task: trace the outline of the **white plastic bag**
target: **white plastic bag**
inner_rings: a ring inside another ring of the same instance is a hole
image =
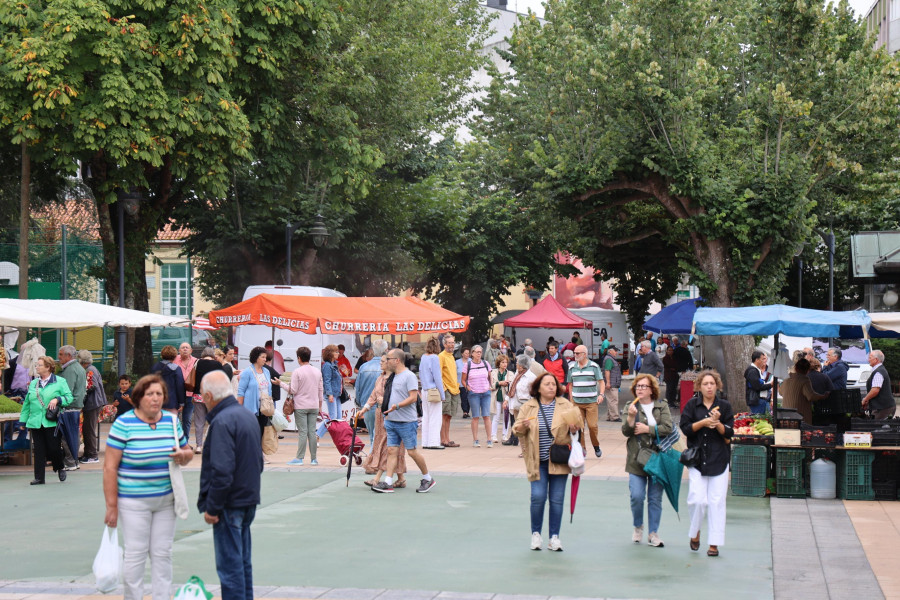
[[[571,435],[571,449],[568,464],[571,469],[572,476],[579,476],[583,474],[585,470],[585,459],[583,450],[579,441],[579,435],[577,431]]]
[[[275,428],[276,432],[280,432],[284,430],[288,425],[288,421],[281,411],[276,411],[271,417],[272,426]]]
[[[123,569],[123,550],[119,547],[117,529],[106,526],[104,531],[100,547],[95,557],[92,570],[95,577],[98,591],[105,593],[115,592],[121,581]]]

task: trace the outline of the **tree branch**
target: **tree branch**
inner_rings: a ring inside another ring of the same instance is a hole
[[[753,264],[751,268],[751,275],[748,280],[748,287],[751,288],[755,285],[755,276],[762,264],[767,258],[771,251],[773,240],[771,236],[762,243],[760,256]]]
[[[597,207],[578,216],[576,220],[581,220],[604,209],[621,206],[635,202],[652,199],[654,197],[641,193],[639,194],[634,194],[620,198]]]
[[[581,194],[575,196],[575,201],[583,201],[588,199],[595,195],[605,193],[611,191],[628,189],[642,191],[646,193],[651,193],[648,186],[645,182],[641,182],[625,180],[618,180],[601,188],[589,190]]]
[[[601,246],[609,248],[627,244],[645,239],[662,233],[654,229],[649,229],[630,236],[615,239],[607,238],[600,238],[599,242]]]

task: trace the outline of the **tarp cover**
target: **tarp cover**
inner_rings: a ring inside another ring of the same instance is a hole
[[[462,332],[468,328],[470,318],[450,311],[415,297],[327,297],[260,294],[230,307],[210,312],[210,323],[217,327],[247,325],[261,325],[310,333],[321,332],[330,334],[347,333],[401,334],[434,333],[447,331]]]
[[[106,326],[119,327],[170,326],[185,322],[186,318],[169,316],[79,300],[19,299],[0,299],[0,326],[7,327],[58,329],[75,329]]]
[[[881,313],[881,312],[869,313],[872,323],[868,333],[870,338],[896,338],[900,337],[900,313],[896,312]],[[840,332],[841,339],[858,339],[864,337],[861,327],[857,326],[842,326]]]
[[[530,309],[516,316],[506,319],[503,323],[505,327],[534,328],[563,328],[588,329],[593,327],[593,323],[574,314],[561,305],[552,295],[548,295]]]
[[[695,333],[701,335],[770,335],[781,334],[800,337],[839,337],[842,326],[856,326],[864,330],[868,329],[872,321],[866,310],[844,311],[826,311],[800,308],[781,305],[762,306],[727,308],[716,308],[702,307],[697,309],[694,317]]]
[[[691,334],[694,315],[697,309],[696,303],[703,302],[703,298],[695,298],[681,301],[665,307],[645,322],[643,327],[645,331],[650,331],[656,333],[681,334]]]

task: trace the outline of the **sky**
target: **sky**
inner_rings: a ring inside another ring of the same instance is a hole
[[[543,11],[542,0],[508,0],[508,6],[510,10],[525,13],[529,8],[539,16],[543,16]],[[849,4],[861,18],[864,14],[871,6],[875,0],[849,0]]]

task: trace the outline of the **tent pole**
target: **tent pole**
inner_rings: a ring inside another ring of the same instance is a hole
[[[776,363],[778,357],[780,345],[780,334],[776,333],[774,337],[774,350],[773,354],[774,356],[772,365],[773,375],[773,384],[771,401],[772,407],[772,413],[773,417],[777,417],[777,412],[778,378],[774,376],[775,363]]]

